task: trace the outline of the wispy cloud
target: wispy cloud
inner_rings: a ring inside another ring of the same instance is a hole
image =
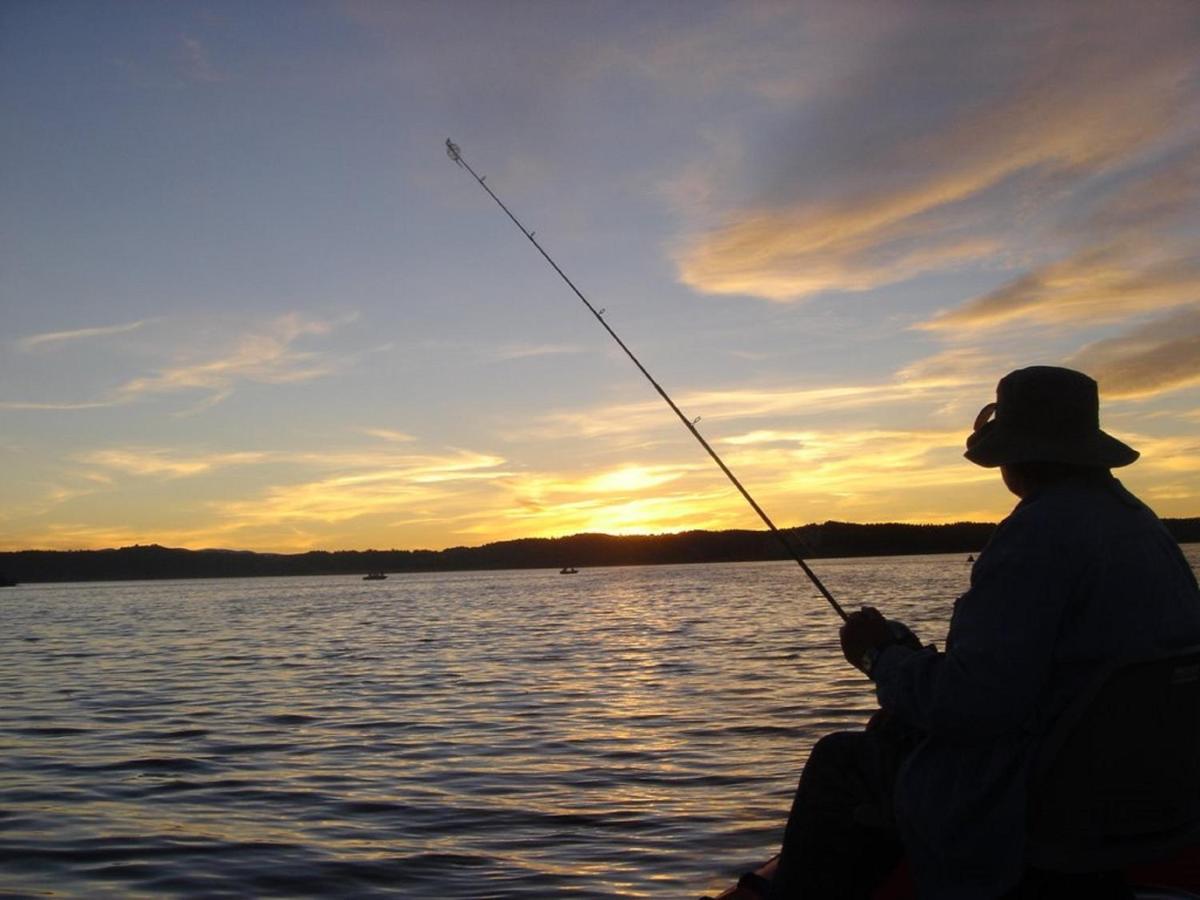
[[[519,535],[547,536],[584,531],[651,533],[692,528],[757,527],[757,519],[717,469],[699,454],[679,462],[648,451],[627,453],[602,465],[515,467],[495,453],[451,449],[440,453],[399,453],[394,448],[321,452],[273,451],[190,451],[134,446],[105,448],[76,458],[101,478],[96,484],[120,491],[124,477],[161,478],[189,511],[187,525],[152,530],[61,521],[29,535],[46,546],[98,546],[149,540],[192,546],[233,546],[268,549],[302,549],[357,544],[349,535],[391,534],[444,547],[459,539],[492,540]],[[994,481],[994,474],[972,468],[960,458],[964,430],[853,428],[745,430],[718,439],[721,453],[782,525],[825,517],[936,520],[962,516],[962,492]],[[222,490],[221,469],[247,465],[261,466],[263,488],[223,499],[208,499],[183,479],[209,478],[214,490]],[[929,498],[939,493],[958,497],[951,513]],[[910,498],[912,514],[896,516],[897,498]]]
[[[334,356],[329,353],[297,346],[306,338],[324,336],[355,317],[324,321],[297,313],[289,313],[251,329],[232,340],[224,351],[202,356],[189,348],[181,349],[176,361],[148,374],[128,379],[98,398],[81,401],[52,401],[12,400],[0,401],[0,410],[84,410],[126,405],[152,396],[198,391],[205,396],[187,412],[195,412],[219,403],[230,396],[243,383],[288,384],[308,381],[335,373],[354,360],[353,356]],[[134,330],[144,325],[144,321],[125,325],[33,336],[24,340],[36,346]]]
[[[936,462],[938,455],[954,457],[964,448],[966,428],[944,429],[810,429],[793,432],[766,430],[754,431],[722,439],[722,443],[738,448],[730,458],[745,466],[766,467],[788,473],[786,482],[806,489],[871,491],[886,487],[888,472],[903,478],[906,489],[931,477],[934,483],[944,483],[947,475]],[[954,458],[956,480],[969,480],[973,472],[960,467]]]
[[[997,380],[997,372],[1001,363],[1001,357],[992,350],[975,347],[952,347],[915,361],[901,368],[896,374],[896,378],[901,382],[920,386],[927,389],[940,388],[959,389],[991,384]]]
[[[18,345],[24,349],[31,349],[126,333],[141,328],[148,320],[140,320],[116,325],[95,327],[39,334],[28,336],[19,340]]]
[[[261,452],[228,452],[199,455],[181,455],[159,448],[122,447],[97,450],[78,456],[80,462],[135,475],[161,475],[174,478],[198,475],[229,466],[255,464],[268,461],[272,454]]]
[[[1195,303],[1200,299],[1200,257],[1186,256],[1149,261],[1122,247],[1107,247],[1089,250],[1048,265],[950,311],[940,314],[918,327],[933,331],[977,331],[1017,323],[1024,325],[1119,321],[1133,314]]]
[[[294,522],[339,522],[379,513],[394,513],[406,507],[435,503],[456,483],[496,479],[505,475],[503,457],[458,450],[445,456],[416,455],[397,460],[384,467],[366,468],[317,479],[272,487],[253,498],[215,503],[214,508],[222,518],[237,523],[244,528]]]
[[[110,400],[75,402],[4,401],[0,401],[0,409],[16,411],[26,410],[55,411],[66,411],[107,408],[117,405],[124,401]]]
[[[693,391],[679,395],[676,399],[685,413],[702,415],[702,423],[736,422],[741,420],[870,410],[916,401],[934,403],[953,395],[964,386],[994,381],[994,376],[972,377],[963,372],[951,376],[949,370],[937,372],[913,368],[905,377],[876,383],[846,384],[812,388],[786,388],[756,387]],[[658,399],[640,402],[612,404],[585,410],[550,413],[522,428],[506,430],[505,436],[512,440],[532,439],[591,438],[603,435],[644,434],[679,427],[671,412]]]
[[[405,432],[398,431],[390,429],[376,428],[363,428],[361,433],[386,441],[396,443],[407,443],[416,440],[414,436]]]
[[[818,209],[798,207],[788,210],[757,209],[738,213],[736,222],[688,244],[674,254],[682,283],[704,293],[747,295],[777,301],[793,301],[826,291],[860,291],[906,279],[930,270],[952,268],[997,252],[1001,243],[989,236],[962,236],[956,239],[925,243],[931,225],[908,221],[931,207],[919,199],[894,203],[895,209]]]
[[[1143,453],[1137,464],[1139,468],[1152,468],[1181,475],[1200,473],[1200,436],[1194,433],[1185,435],[1157,436],[1139,433],[1122,436]],[[1190,496],[1195,497],[1194,483],[1190,488]]]
[[[1125,334],[1088,345],[1069,360],[1069,364],[1091,374],[1100,383],[1103,393],[1110,397],[1133,397],[1150,395],[1200,384],[1200,304],[1152,321]]]
[[[0,513],[0,522],[21,520],[27,521],[52,515],[61,515],[61,507],[73,500],[94,494],[107,487],[103,483],[90,479],[71,478],[72,473],[63,473],[70,479],[78,483],[66,484],[58,481],[44,482],[29,486],[33,488],[23,498],[15,499],[11,496],[7,497],[5,507]],[[4,542],[0,536],[0,546]]]
[[[523,345],[516,344],[498,348],[495,352],[496,358],[503,361],[549,356],[572,354],[583,352],[583,348],[572,344],[557,344]]]
[[[539,492],[542,501],[532,500],[526,486],[513,497],[506,516],[520,525],[522,532],[536,537],[588,532],[601,532],[613,534],[648,534],[675,531],[692,527],[721,528],[745,525],[745,513],[729,501],[728,493],[720,489],[707,491],[683,489],[642,496],[589,496],[570,489],[570,482],[563,482],[561,491]],[[494,512],[490,517],[474,516],[458,527],[461,534],[495,538],[497,532]],[[558,502],[548,503],[547,498],[556,496]]]
[[[1168,227],[1193,221],[1200,201],[1200,148],[1192,138],[1185,138],[1183,147],[1152,161],[1141,170],[1118,182],[1110,191],[1099,196],[1092,209],[1082,216],[1076,227],[1086,235],[1124,236],[1143,234],[1149,229],[1161,233]]]
[[[884,511],[902,506],[898,499],[930,494],[908,517],[933,521],[962,516],[961,498],[953,514],[938,508],[937,495],[993,486],[995,473],[972,467],[961,458],[966,430],[808,429],[801,431],[752,431],[720,439],[721,453],[762,504],[780,523],[798,522],[811,510],[825,517],[841,515],[870,520],[907,517]],[[507,515],[523,522],[522,533],[557,534],[591,529],[643,533],[691,528],[759,527],[756,516],[717,470],[704,459],[684,465],[627,465],[592,478],[543,471],[508,480]],[[475,533],[485,533],[496,524],[489,515],[468,527]]]
[[[126,400],[150,394],[158,394],[189,390],[210,391],[210,400],[216,402],[229,396],[238,382],[244,381],[274,384],[302,382],[329,374],[338,368],[333,360],[319,352],[296,350],[293,345],[302,337],[327,334],[335,327],[334,323],[305,317],[297,314],[288,314],[275,320],[262,330],[242,336],[229,353],[213,358],[170,366],[151,375],[132,379],[116,389],[116,399]]]
[[[189,450],[160,446],[125,445],[106,447],[74,455],[74,461],[127,475],[175,478],[211,474],[225,468],[262,465],[291,466],[309,472],[334,472],[339,477],[356,473],[377,472],[410,479],[415,483],[432,483],[464,477],[460,473],[473,468],[483,468],[482,461],[499,464],[499,457],[462,450],[451,450],[443,453],[401,452],[391,447],[358,449],[342,447],[311,451],[285,449],[217,451]],[[393,432],[398,438],[388,438],[389,443],[414,443],[417,438]],[[95,477],[94,472],[76,472],[85,477]]]
[[[826,291],[859,291],[998,255],[998,251],[1037,247],[1029,234],[1031,198],[1043,197],[1035,224],[1049,228],[1049,212],[1097,176],[1114,171],[1179,134],[1196,99],[1188,86],[1197,69],[1195,42],[1179,24],[1190,14],[1186,4],[1163,4],[1158,18],[1137,16],[1136,27],[1119,3],[1071,6],[1070,27],[1043,6],[1028,5],[1029,21],[1017,30],[982,7],[949,21],[937,7],[911,9],[904,31],[879,47],[870,71],[907,72],[893,91],[894,79],[847,79],[848,92],[867,84],[887,94],[864,93],[842,97],[842,108],[865,123],[881,118],[893,127],[886,144],[871,143],[869,134],[845,148],[846,164],[829,166],[834,180],[812,181],[812,148],[801,143],[793,162],[770,176],[776,189],[770,202],[744,204],[717,227],[699,230],[674,253],[682,282],[702,292],[750,295],[784,302]],[[903,104],[905,88],[922,90],[922,107],[941,111],[941,119],[903,122],[887,104]],[[953,21],[963,52],[935,48],[938,31]],[[964,103],[958,76],[992,78]],[[854,126],[839,120],[839,140],[854,140]],[[976,59],[974,72],[962,57],[967,51]],[[777,199],[781,188],[795,195],[790,201]],[[1024,73],[1018,82],[1008,77],[1013,70]],[[1026,25],[1040,36],[1031,41]],[[1064,39],[1086,33],[1087,40]],[[922,80],[907,86],[903,78]]]

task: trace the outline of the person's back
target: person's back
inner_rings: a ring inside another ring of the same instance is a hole
[[[896,636],[903,633],[871,607],[849,615],[840,635],[845,658],[875,681],[882,714],[865,731],[830,734],[815,746],[799,782],[770,897],[866,897],[902,852],[907,854],[923,900],[998,900],[1018,885],[1024,872],[1029,771],[1043,735],[1096,674],[1118,661],[1200,642],[1200,589],[1178,546],[1152,512],[1121,486],[1108,470],[1133,463],[1138,452],[1100,430],[1097,383],[1081,373],[1054,367],[1030,367],[1007,374],[997,386],[997,400],[982,409],[964,455],[978,465],[999,469],[1006,484],[1021,500],[973,564],[970,590],[957,601],[944,653]]]
[[[1096,673],[1111,662],[1200,641],[1200,598],[1194,577],[1178,547],[1154,515],[1104,470],[1085,470],[1035,486],[1000,527],[972,570],[972,588],[957,602],[945,654],[903,649],[883,655],[874,673],[882,706],[927,735],[898,777],[896,814],[925,897],[997,896],[992,891],[1021,877],[1028,769],[1041,736]]]
[[[1066,704],[1108,663],[1200,642],[1200,606],[1194,574],[1175,541],[1155,515],[1106,471],[1089,480],[1070,479],[1051,485],[1022,504],[1013,517],[1030,518],[1046,531],[1045,541],[1062,549],[1074,589],[1062,612],[1049,681],[1049,689],[1039,717],[1043,721],[1056,718]]]

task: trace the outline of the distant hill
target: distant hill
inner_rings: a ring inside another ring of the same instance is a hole
[[[773,536],[764,530],[692,531],[649,536],[582,534],[558,538],[532,538],[493,543],[477,547],[456,547],[438,551],[418,550],[311,551],[297,555],[224,550],[192,550],[145,545],[103,550],[0,552],[0,578],[26,582],[355,574],[377,571],[393,573],[493,569],[582,567],[775,560],[788,558]],[[804,558],[904,555],[934,553],[976,553],[984,547],[996,525],[966,522],[942,525],[885,524],[856,524],[830,521],[786,530]],[[1164,520],[1180,543],[1200,542],[1200,518]]]

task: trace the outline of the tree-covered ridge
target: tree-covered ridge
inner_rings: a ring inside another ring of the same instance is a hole
[[[0,573],[20,582],[355,574],[377,571],[393,573],[496,569],[583,567],[775,560],[788,558],[775,538],[767,531],[732,530],[715,532],[697,531],[647,536],[581,534],[557,538],[531,538],[440,550],[312,551],[295,555],[224,550],[190,550],[148,545],[102,550],[58,551],[31,550],[0,553]],[[814,558],[980,552],[996,525],[966,522],[942,525],[830,523],[787,528],[787,534],[803,557]],[[1200,518],[1164,520],[1180,543],[1200,542]]]

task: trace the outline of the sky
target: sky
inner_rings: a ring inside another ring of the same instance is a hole
[[[997,475],[961,458],[972,421],[1006,371],[1031,364],[1071,365],[1099,380],[1104,428],[1143,453],[1120,477],[1162,516],[1200,516],[1200,18],[1193,0],[967,3],[905,0],[445,2],[363,0],[194,2],[4,0],[0,19],[0,549],[117,547],[138,543],[276,551],[440,548],[521,537],[762,527],[751,510],[605,332],[474,181],[445,155],[448,136],[568,273],[781,527],[826,521],[999,521],[1014,505]]]

